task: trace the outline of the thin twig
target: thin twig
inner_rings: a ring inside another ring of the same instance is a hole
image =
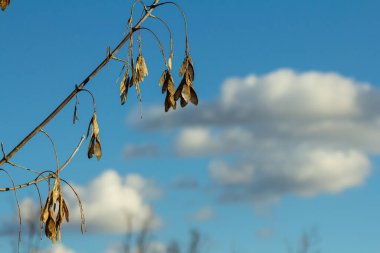
[[[21,239],[22,229],[22,223],[21,210],[18,198],[17,189],[15,187],[14,181],[10,174],[5,170],[1,168],[0,167],[0,171],[2,171],[7,174],[7,175],[11,181],[12,184],[14,189],[15,198],[17,203],[18,211],[19,226],[18,243],[18,251],[19,253]]]
[[[137,29],[140,30],[146,30],[150,32],[155,38],[159,45],[161,53],[162,56],[165,64],[168,69],[169,69],[169,68],[165,54],[163,46],[159,38],[151,29],[145,27],[141,27]]]
[[[72,154],[63,165],[57,172],[59,173],[64,169],[67,167],[67,166],[72,160],[76,154],[79,150],[82,144],[85,139],[85,138],[86,137],[82,136],[80,141],[76,148]]]
[[[186,17],[185,13],[181,7],[176,3],[171,1],[167,1],[169,2],[164,2],[156,5],[158,6],[170,4],[176,6],[178,10],[179,10],[183,17],[185,26],[186,40],[185,38],[186,48],[185,52],[187,56],[188,55],[190,50],[189,48],[188,37],[188,26]]]
[[[30,172],[32,172],[36,174],[39,174],[39,172],[28,168],[24,166],[22,166],[8,160],[6,160],[6,163],[10,165],[21,169],[26,170]],[[4,145],[5,144],[1,143],[1,148],[4,159],[6,156]]]
[[[10,166],[16,167],[21,169],[26,170],[33,173],[37,174],[41,173],[40,172],[26,167],[15,163],[13,162],[7,161],[7,164],[12,165]]]
[[[77,199],[80,210],[81,220],[81,230],[82,234],[87,231],[85,219],[83,206],[80,198],[78,194],[72,186],[66,180],[62,179],[60,180],[64,182],[65,183],[70,187]]]
[[[60,166],[59,163],[58,154],[55,144],[53,140],[50,136],[45,130],[41,129],[40,132],[41,132],[47,136],[50,141],[52,145],[55,157],[56,163],[56,167],[58,172]]]
[[[53,178],[57,177],[56,176],[55,172],[48,175],[40,178],[40,175],[50,171],[43,171],[45,172],[40,172],[36,179],[27,183],[22,184],[18,185],[13,185],[13,187],[0,188],[0,192],[3,192],[17,189],[24,188],[29,186],[38,184],[39,182],[47,180]],[[84,136],[83,135],[78,145],[72,154],[65,163],[59,170],[60,173],[64,168],[66,168],[78,151],[84,140]]]

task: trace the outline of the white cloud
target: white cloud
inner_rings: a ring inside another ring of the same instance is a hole
[[[74,186],[82,201],[84,208],[87,227],[89,232],[113,233],[122,233],[141,230],[148,224],[147,221],[150,220],[149,229],[158,227],[161,221],[156,216],[147,200],[151,198],[155,198],[159,196],[160,190],[155,187],[153,183],[145,179],[138,175],[132,174],[123,177],[113,170],[107,170],[102,174],[91,182],[86,186]],[[75,199],[67,188],[67,192],[66,196],[71,196],[69,199],[69,205],[71,217],[70,223],[79,224],[80,222],[79,208]]]
[[[361,113],[357,103],[357,98],[360,93],[368,91],[369,86],[364,84],[358,85],[352,80],[333,73],[307,72],[299,74],[287,69],[283,69],[269,74],[262,77],[250,76],[244,79],[235,78],[227,80],[222,88],[221,105],[227,110],[234,109],[238,109],[237,113],[242,110],[246,112],[265,112],[268,117],[281,117],[288,116],[293,117],[312,118],[319,117],[323,118],[355,116]]]
[[[335,73],[324,73],[315,71],[297,73],[289,69],[283,69],[261,76],[251,75],[245,78],[230,78],[222,86],[220,96],[214,101],[201,103],[199,107],[191,107],[178,113],[165,114],[154,108],[147,112],[142,129],[166,129],[182,127],[175,142],[177,152],[182,156],[208,156],[213,157],[209,167],[210,175],[216,185],[220,186],[222,200],[236,201],[241,200],[275,200],[288,193],[306,196],[310,196],[321,193],[336,193],[363,183],[370,172],[369,155],[380,153],[380,91],[366,83],[362,83]]]
[[[75,253],[75,251],[71,249],[68,248],[62,244],[60,243],[56,243],[58,244],[54,244],[48,249],[46,249],[41,252],[45,253]]]
[[[218,154],[235,152],[246,148],[250,146],[254,141],[254,136],[250,133],[239,127],[233,127],[226,130],[222,132],[216,133],[212,133],[211,128],[201,127],[196,127],[192,128],[191,127],[187,128],[184,128],[180,133],[176,141],[176,145],[178,154],[185,156],[196,155],[203,155]]]
[[[209,168],[211,175],[212,179],[219,184],[226,185],[226,186],[231,185],[238,185],[249,184],[253,182],[255,172],[255,168],[250,164],[248,164],[232,168],[225,163],[221,161],[212,161]]]
[[[21,214],[23,222],[32,223],[37,222],[35,221],[39,219],[39,206],[37,206],[37,204],[33,199],[29,198],[26,198],[22,200],[20,204]]]
[[[166,253],[166,245],[161,242],[147,242],[145,246],[146,247],[144,252],[153,253]],[[111,244],[106,251],[106,253],[117,253],[124,252],[125,250],[125,245],[124,245],[120,243],[113,243],[115,244]],[[133,246],[130,250],[131,253],[137,253],[141,252],[138,248],[134,247]]]
[[[220,197],[222,201],[230,202],[246,200],[249,201],[277,201],[282,195],[291,193],[303,196],[311,196],[321,193],[328,193],[333,194],[354,186],[360,185],[368,175],[370,170],[370,164],[368,158],[363,154],[354,150],[343,151],[337,150],[325,150],[321,149],[307,150],[302,149],[297,151],[277,150],[273,150],[273,153],[255,158],[249,161],[245,160],[245,164],[235,164],[231,165],[220,162],[211,164],[209,169],[215,184],[221,186],[222,192]],[[257,166],[255,170],[253,166]]]
[[[150,157],[159,155],[159,148],[158,146],[149,144],[135,145],[128,144],[125,148],[124,151],[124,158],[129,159],[145,157]]]
[[[209,220],[214,217],[214,212],[211,206],[204,206],[192,215],[192,218],[197,221],[204,221]]]

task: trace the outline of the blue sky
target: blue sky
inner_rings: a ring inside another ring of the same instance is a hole
[[[190,106],[165,114],[158,80],[164,68],[157,44],[149,34],[143,34],[143,50],[150,73],[141,86],[143,98],[143,119],[139,114],[139,105],[134,90],[130,91],[126,105],[120,106],[117,79],[122,65],[113,61],[88,86],[96,98],[104,157],[99,162],[86,159],[87,141],[63,176],[77,187],[85,206],[89,230],[85,236],[80,236],[75,201],[71,203],[72,223],[64,228],[64,252],[112,252],[124,238],[125,227],[121,225],[124,209],[134,213],[135,227],[139,227],[146,216],[154,216],[153,241],[161,248],[175,238],[185,249],[189,240],[189,229],[196,228],[204,235],[204,250],[211,252],[286,252],[290,244],[295,251],[302,233],[316,229],[320,240],[317,246],[323,252],[379,252],[378,233],[380,205],[375,195],[379,190],[380,97],[378,68],[380,61],[378,1],[234,1],[178,1],[185,11],[189,22],[190,48],[196,71],[195,87],[200,101],[199,107]],[[0,59],[1,111],[0,138],[8,151],[42,120],[106,55],[106,47],[113,47],[122,39],[129,16],[130,1],[69,1],[12,1],[10,7],[0,14]],[[87,129],[92,110],[90,97],[83,93],[79,99],[79,124],[72,126],[73,102],[45,128],[55,140],[62,162],[69,155]],[[14,157],[14,161],[39,170],[54,168],[54,157],[46,137],[39,135]],[[174,69],[176,74],[184,56],[184,31],[181,17],[173,7],[156,11],[170,23],[173,31],[175,52]],[[15,210],[11,193],[1,195],[2,207],[0,211],[5,223]],[[146,26],[155,29],[168,49],[167,31],[154,21],[147,21]],[[31,178],[13,167],[6,167],[19,184]],[[31,202],[24,199],[38,200],[32,188],[19,192],[25,206]],[[10,237],[0,239],[0,246],[10,252]],[[51,248],[45,238],[40,246],[48,252],[61,252]],[[117,54],[125,58],[126,49]],[[176,84],[180,81],[175,73]],[[1,185],[9,183],[3,179]]]

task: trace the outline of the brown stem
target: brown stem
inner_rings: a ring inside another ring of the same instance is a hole
[[[102,69],[123,46],[130,38],[133,32],[135,32],[141,25],[151,14],[157,5],[159,0],[155,0],[153,4],[147,8],[147,10],[145,14],[133,28],[132,27],[132,32],[127,34],[124,38],[110,54],[101,62],[99,66],[95,68],[89,76],[84,79],[81,84],[74,89],[71,93],[48,117],[44,120],[32,131],[10,152],[0,160],[0,166],[7,162],[9,160],[27,143],[46,125],[63,109],[80,90],[84,88],[87,83]]]

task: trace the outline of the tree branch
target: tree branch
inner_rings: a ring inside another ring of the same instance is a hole
[[[83,89],[90,80],[107,64],[124,45],[131,37],[134,32],[139,28],[146,19],[150,16],[152,11],[156,8],[159,0],[155,0],[153,4],[147,7],[145,14],[132,29],[116,47],[88,76],[83,80],[79,86],[77,86],[59,106],[32,131],[28,135],[10,152],[0,160],[0,166],[8,161],[27,143],[39,132],[41,131],[43,127],[49,123],[64,107],[70,102],[81,89]],[[38,182],[31,182],[24,185],[29,185]],[[43,181],[39,179],[38,181]]]

